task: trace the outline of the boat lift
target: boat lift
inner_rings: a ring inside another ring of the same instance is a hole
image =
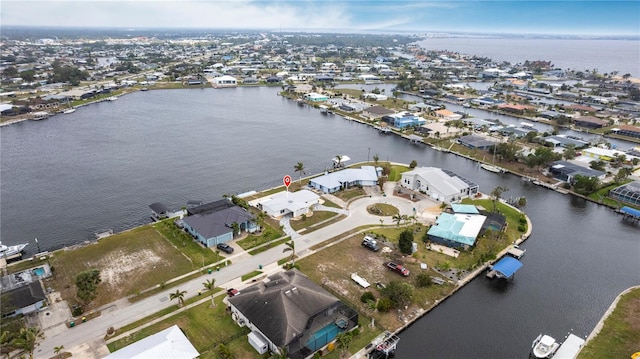
[[[504,257],[494,265],[489,267],[490,271],[486,275],[486,277],[492,279],[496,277],[501,278],[510,279],[514,277],[516,271],[521,268],[523,264],[517,259],[509,256]]]
[[[385,359],[390,358],[394,356],[397,345],[399,341],[399,337],[387,331],[385,331],[382,336],[382,340],[376,344],[376,342],[373,342],[374,348],[369,354],[369,359]]]

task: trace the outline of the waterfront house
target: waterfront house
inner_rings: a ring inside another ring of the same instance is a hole
[[[410,171],[403,173],[400,183],[401,186],[406,188],[424,193],[439,201],[447,202],[448,203],[472,196],[478,192],[479,186],[471,181],[460,176],[451,171],[433,167],[417,167]]]
[[[213,88],[219,88],[236,87],[237,85],[237,79],[234,77],[228,75],[224,75],[222,76],[216,77],[211,80]]]
[[[435,224],[431,227],[427,233],[428,240],[432,242],[455,248],[469,248],[474,246],[486,220],[486,216],[480,214],[466,213],[442,213],[437,219]]]
[[[619,135],[631,137],[636,138],[640,138],[640,127],[629,125],[619,125],[618,127],[611,130],[614,133]]]
[[[596,170],[583,166],[577,164],[572,162],[564,161],[554,161],[549,168],[549,172],[557,179],[565,182],[573,184],[575,182],[576,176],[593,177],[597,178],[600,180],[604,179],[607,173],[600,171]]]
[[[463,136],[457,139],[458,143],[464,146],[472,149],[487,150],[491,148],[492,146],[496,145],[496,142],[487,140],[483,137],[475,135],[466,135],[468,136]]]
[[[3,300],[6,300],[8,305],[3,305],[2,317],[12,317],[20,315],[24,315],[38,311],[47,306],[47,299],[42,287],[40,281],[33,281],[26,285],[20,286],[2,293],[4,297]]]
[[[392,126],[400,129],[410,127],[415,127],[420,126],[426,124],[426,120],[422,118],[407,112],[402,112],[404,113],[399,113],[394,115],[388,116],[393,118]]]
[[[565,135],[554,135],[548,136],[543,138],[543,141],[548,144],[550,144],[554,147],[558,147],[558,146],[566,148],[567,146],[572,145],[577,149],[585,147],[589,145],[589,143],[580,139]]]
[[[603,148],[599,147],[591,147],[581,150],[582,156],[595,160],[600,160],[609,162],[613,161],[617,157],[623,156],[627,162],[639,157],[637,157],[625,152],[614,149]]]
[[[372,106],[363,110],[362,115],[362,116],[367,118],[370,120],[375,120],[387,115],[391,115],[395,113],[394,111],[386,108],[382,106]]]
[[[441,109],[436,111],[435,110],[436,117],[440,118],[446,120],[444,121],[458,120],[462,119],[463,115],[457,114],[449,110],[445,109]]]
[[[232,204],[229,206],[223,204],[228,200],[221,200],[187,210],[191,215],[184,217],[182,222],[185,230],[192,235],[195,239],[206,247],[215,247],[217,244],[229,242],[239,233],[234,233],[235,224],[240,232],[244,231],[252,233],[258,230],[258,226],[253,215],[242,208]]]
[[[313,102],[322,102],[327,101],[329,97],[326,95],[321,94],[313,92],[303,95],[303,98],[308,101]]]
[[[580,117],[574,118],[574,124],[578,126],[590,128],[601,128],[608,125],[608,121],[604,120],[591,116],[582,116],[584,117]]]
[[[640,206],[640,181],[633,181],[617,187],[613,189],[609,193],[609,197],[636,206]]]
[[[197,358],[201,355],[182,331],[176,324],[170,327],[126,346],[103,358],[106,359],[118,359],[141,358],[162,358],[185,359],[193,359]]]
[[[358,326],[358,313],[297,270],[294,269],[269,276],[267,280],[244,289],[238,294],[225,300],[233,319],[238,325],[249,329],[248,342],[261,356],[270,351],[279,353],[281,348],[285,348],[290,359],[301,359],[310,357],[335,339],[339,333],[350,331]]]
[[[250,202],[250,205],[254,206],[274,218],[279,218],[283,216],[290,215],[293,217],[297,217],[309,213],[310,208],[319,203],[320,196],[309,190],[300,190],[295,192],[291,192],[285,191],[276,193],[260,199]]]
[[[310,180],[309,185],[311,187],[325,193],[332,193],[355,186],[376,186],[379,174],[376,168],[372,166],[363,166],[360,168],[350,168],[334,172],[328,173]]]

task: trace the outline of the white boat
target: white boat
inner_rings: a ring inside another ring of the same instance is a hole
[[[75,112],[76,110],[76,109],[72,107],[72,108],[67,109],[63,111],[63,114],[70,114]]]
[[[24,249],[28,244],[29,243],[20,244],[11,246],[7,246],[0,243],[0,258],[10,257],[16,255],[21,254]]]
[[[50,115],[48,112],[44,111],[38,111],[40,112],[36,112],[32,113],[32,117],[29,119],[36,121],[43,120],[49,117]]]
[[[488,171],[496,173],[503,173],[504,171],[505,170],[501,168],[493,165],[485,164],[481,164],[480,167]]]
[[[546,335],[540,334],[533,342],[531,352],[532,357],[537,358],[549,358],[559,349],[559,345],[553,337]]]
[[[113,96],[106,98],[107,101],[116,101],[118,98],[119,97]]]

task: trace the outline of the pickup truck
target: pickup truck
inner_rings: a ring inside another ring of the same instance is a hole
[[[375,252],[379,251],[379,247],[377,244],[376,240],[371,237],[367,236],[365,236],[362,242],[362,246],[363,246]]]
[[[410,273],[408,269],[407,269],[401,265],[394,262],[390,262],[386,264],[386,265],[388,269],[397,273],[405,277],[409,276]]]

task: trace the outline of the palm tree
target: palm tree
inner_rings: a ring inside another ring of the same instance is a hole
[[[337,162],[336,166],[339,167],[341,166],[341,161],[343,156],[341,155],[337,155],[336,154],[335,159]]]
[[[54,347],[54,354],[58,355],[63,349],[64,351],[64,345],[62,345]]]
[[[378,154],[374,154],[373,158],[375,166],[377,167],[379,160],[379,156]]]
[[[178,303],[178,307],[180,307],[183,305],[184,301],[184,297],[187,292],[185,291],[180,291],[178,288],[175,293],[171,293],[169,297],[170,297],[170,300],[177,299]]]
[[[304,175],[304,165],[302,162],[298,162],[294,167],[295,172],[298,172],[299,174],[299,183],[301,183],[301,177],[303,173]]]
[[[401,220],[402,222],[402,217],[399,213],[395,215],[392,218],[393,221],[396,222],[398,228],[400,224]]]
[[[491,191],[490,195],[492,196],[493,208],[493,212],[497,212],[497,204],[499,201],[503,193],[509,190],[507,187],[500,186],[497,186]]]
[[[208,279],[206,282],[202,283],[203,285],[210,293],[212,305],[212,307],[215,307],[214,296],[215,282],[215,278],[213,279]]]
[[[31,327],[29,328],[22,328],[18,336],[15,341],[15,346],[18,348],[29,352],[29,358],[33,359],[33,353],[36,347],[39,346],[38,342],[44,338],[44,334],[40,328],[36,327]]]
[[[293,252],[292,253],[290,259],[289,259],[292,263],[292,267],[295,266],[295,243],[292,239],[290,242],[285,242],[285,245],[288,247],[283,250],[283,253],[289,251]]]

